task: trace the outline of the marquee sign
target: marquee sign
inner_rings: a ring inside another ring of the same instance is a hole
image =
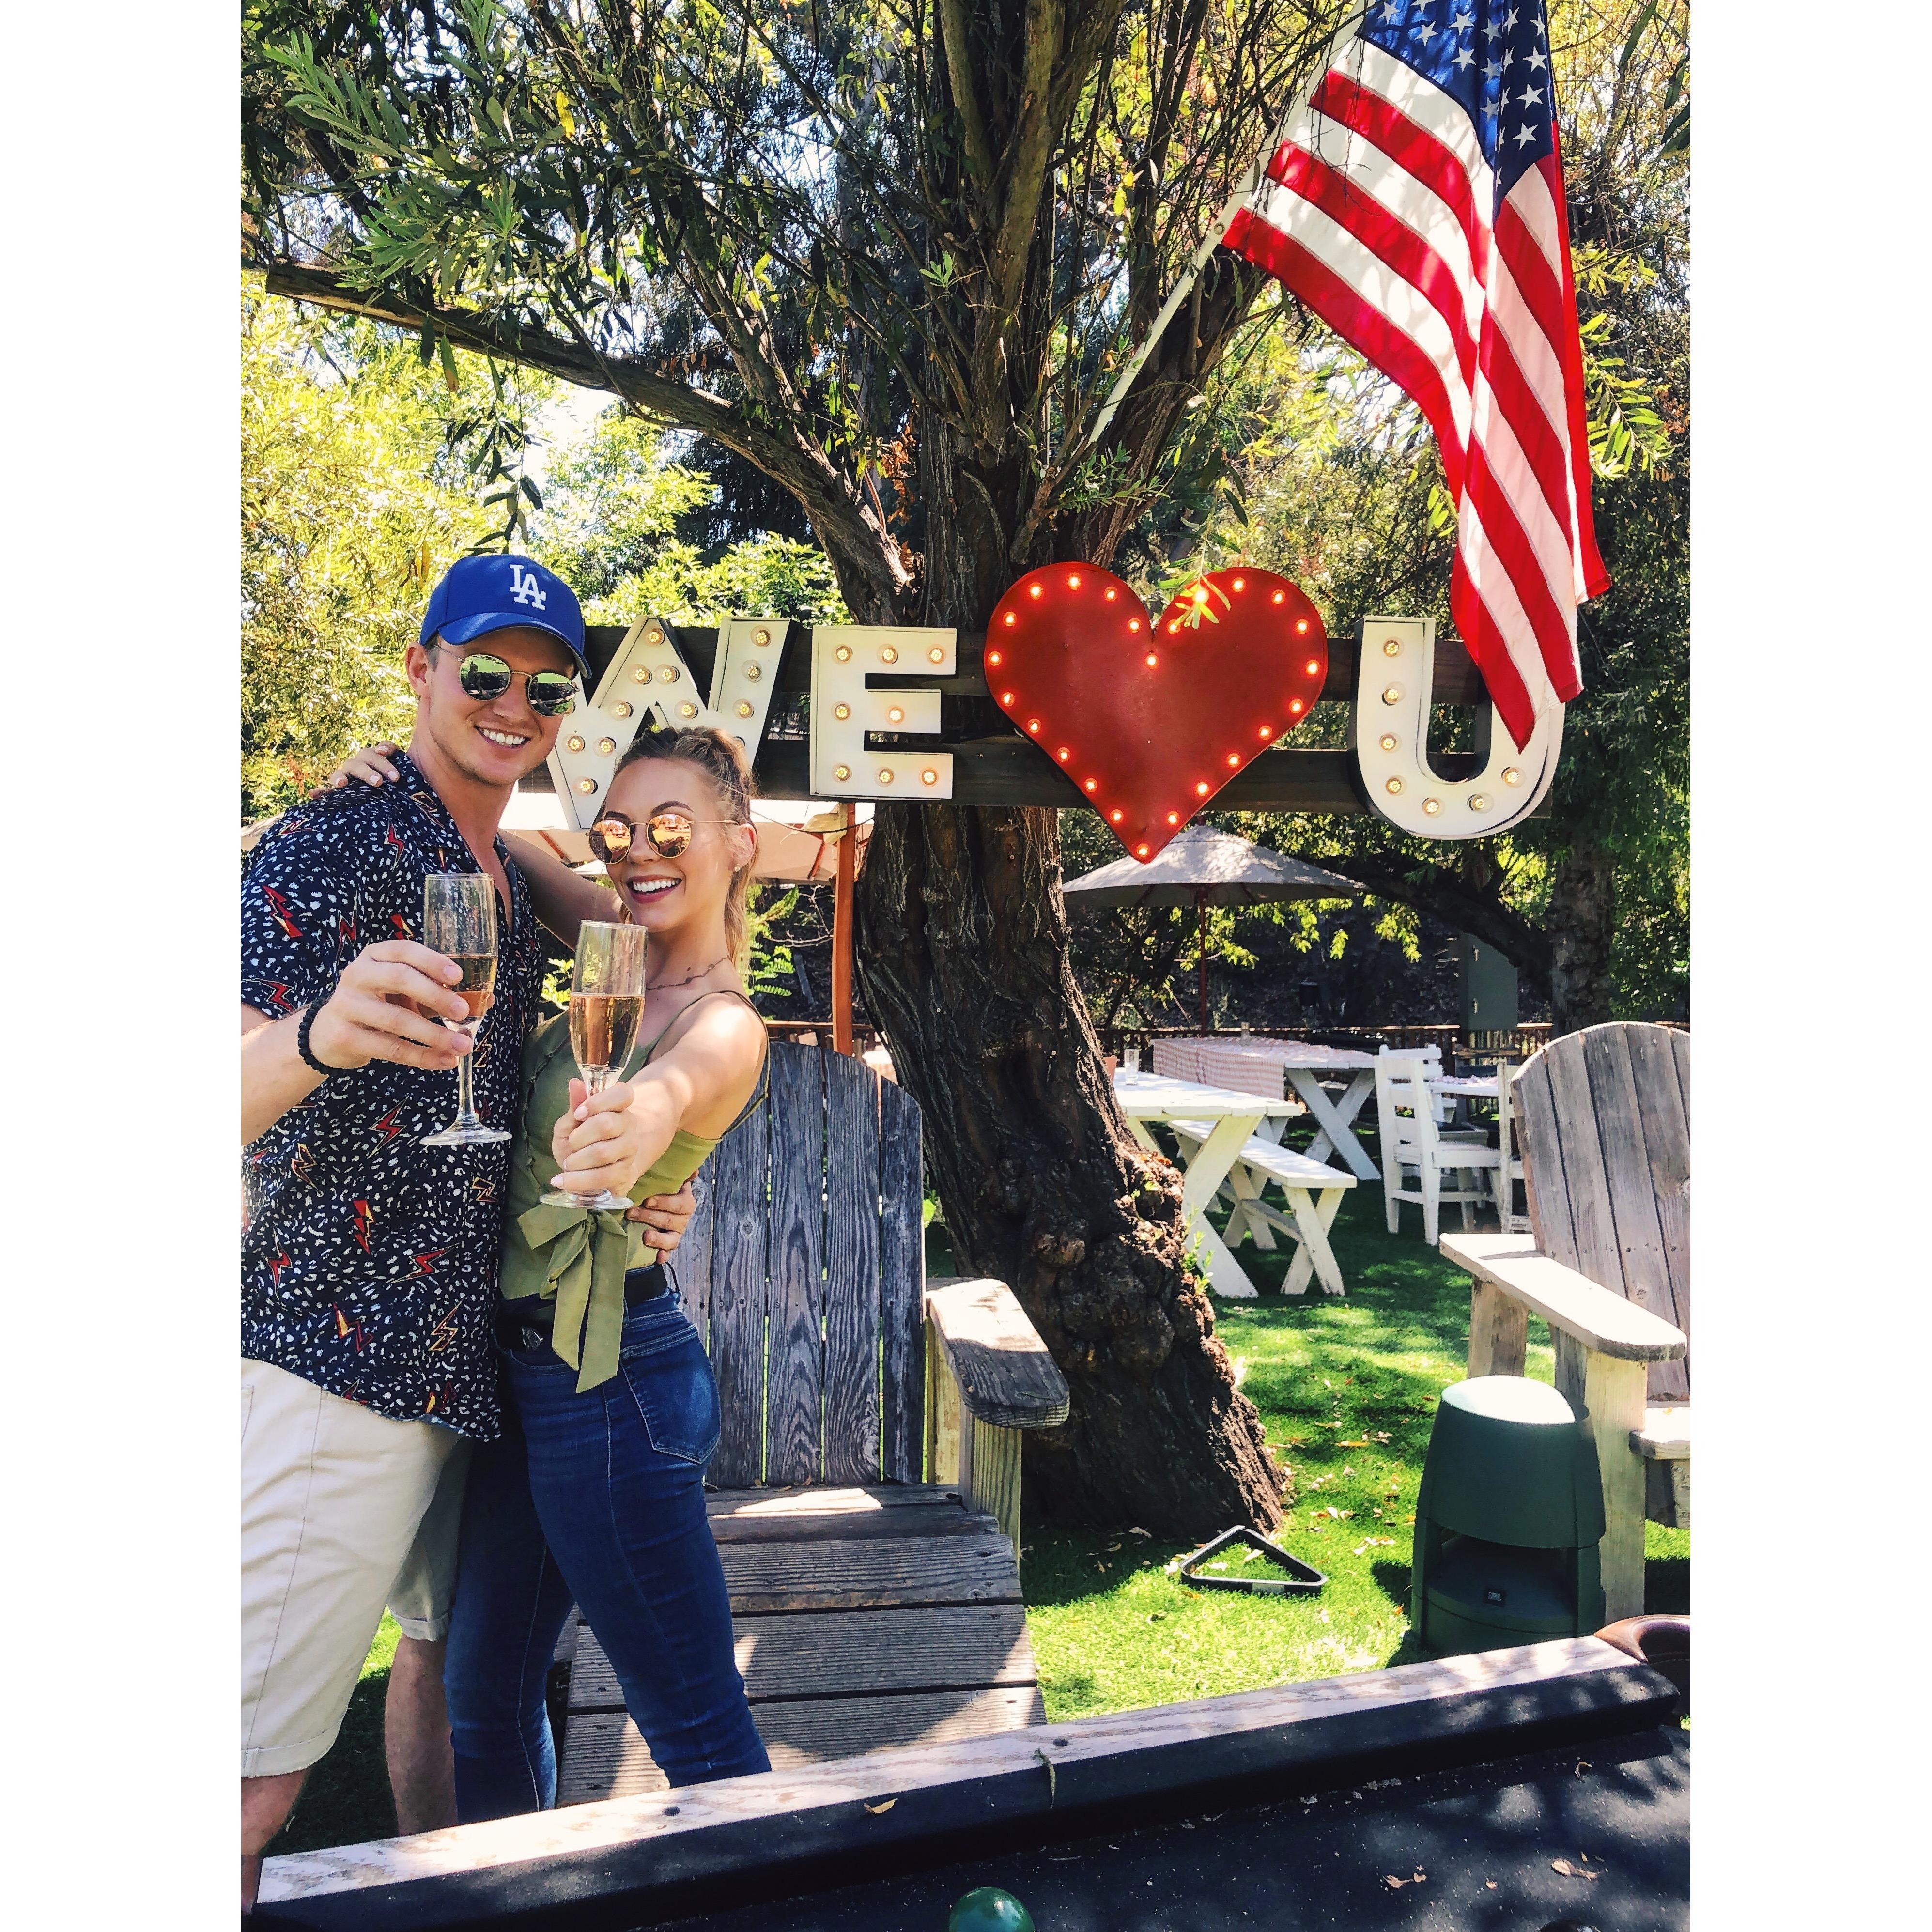
[[[1432,839],[1492,836],[1533,812],[1547,793],[1561,744],[1562,708],[1555,707],[1520,754],[1494,716],[1479,676],[1460,642],[1436,640],[1432,620],[1372,616],[1354,636],[1324,638],[1319,616],[1295,586],[1263,572],[1214,572],[1138,634],[1123,627],[1150,621],[1130,590],[1108,573],[1069,564],[1024,577],[996,609],[988,634],[917,626],[800,626],[779,619],[732,618],[715,630],[646,617],[628,628],[590,626],[586,646],[597,674],[589,702],[567,720],[549,764],[549,779],[580,830],[599,814],[616,758],[644,723],[715,725],[736,736],[751,754],[761,794],[773,799],[898,800],[1096,808],[1136,856],[1150,856],[1202,808],[1376,813],[1405,832]],[[1307,748],[1281,741],[1321,699],[1352,701],[1351,748]],[[1432,705],[1475,707],[1478,754],[1430,757],[1426,736]],[[1205,588],[1215,619],[1190,622],[1194,593]]]

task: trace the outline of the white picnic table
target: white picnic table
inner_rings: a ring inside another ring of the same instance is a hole
[[[1115,1094],[1132,1132],[1150,1150],[1160,1151],[1146,1124],[1156,1120],[1173,1125],[1186,1152],[1182,1198],[1184,1214],[1204,1252],[1214,1292],[1233,1298],[1253,1298],[1258,1292],[1205,1211],[1227,1183],[1234,1204],[1227,1234],[1238,1241],[1246,1232],[1259,1246],[1273,1249],[1270,1226],[1289,1233],[1300,1244],[1284,1285],[1288,1293],[1301,1293],[1312,1272],[1329,1294],[1345,1292],[1327,1236],[1342,1193],[1355,1184],[1353,1178],[1278,1144],[1256,1130],[1265,1123],[1278,1124],[1301,1110],[1285,1098],[1188,1081],[1159,1073],[1122,1068],[1114,1076]],[[1288,1198],[1291,1215],[1285,1218],[1259,1198],[1266,1178],[1278,1180]]]
[[[1352,1128],[1354,1118],[1375,1091],[1376,1056],[1358,1051],[1303,1042],[1256,1037],[1244,1040],[1160,1040],[1152,1043],[1155,1071],[1262,1091],[1282,1092],[1283,1080],[1313,1118],[1319,1130],[1306,1155],[1319,1162],[1336,1153],[1361,1180],[1379,1180],[1381,1173]],[[1346,1082],[1340,1096],[1332,1098],[1321,1083],[1324,1078]]]
[[[1311,1042],[1254,1036],[1244,1039],[1177,1038],[1153,1042],[1152,1054],[1155,1072],[1262,1094],[1281,1094],[1286,1087],[1304,1104],[1320,1130],[1306,1154],[1318,1162],[1336,1153],[1362,1180],[1379,1180],[1380,1172],[1358,1136],[1353,1123],[1375,1090],[1376,1054]],[[1493,1076],[1438,1078],[1429,1082],[1432,1093],[1460,1101],[1498,1098],[1497,1080]],[[1334,1097],[1322,1084],[1324,1077],[1330,1082],[1345,1082],[1340,1095]],[[1264,1138],[1279,1138],[1279,1124],[1262,1128]]]

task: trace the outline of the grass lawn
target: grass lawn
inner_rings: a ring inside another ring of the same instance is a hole
[[[1278,1598],[1192,1591],[1168,1568],[1192,1547],[1122,1532],[1026,1532],[1022,1582],[1049,1719],[1188,1700],[1414,1660],[1406,1606],[1415,1497],[1437,1396],[1464,1374],[1469,1302],[1468,1280],[1422,1243],[1419,1209],[1405,1208],[1403,1232],[1387,1234],[1380,1186],[1364,1184],[1346,1196],[1330,1236],[1348,1294],[1279,1296],[1289,1251],[1239,1250],[1244,1266],[1264,1292],[1258,1302],[1214,1299],[1217,1330],[1280,1457],[1293,1471],[1294,1502],[1278,1540],[1330,1580],[1319,1596]],[[1646,1525],[1648,1608],[1688,1610],[1690,1533]],[[1528,1373],[1552,1381],[1553,1355],[1544,1324],[1531,1318]],[[1234,1557],[1228,1574],[1261,1572]]]
[[[1330,1580],[1317,1598],[1274,1598],[1191,1591],[1168,1570],[1190,1548],[1132,1533],[1031,1529],[1025,1533],[1021,1578],[1050,1720],[1182,1700],[1412,1660],[1406,1604],[1414,1500],[1436,1398],[1444,1385],[1462,1378],[1468,1313],[1468,1280],[1422,1243],[1419,1208],[1406,1208],[1401,1234],[1386,1234],[1380,1186],[1366,1183],[1346,1196],[1330,1236],[1348,1294],[1280,1296],[1288,1250],[1240,1250],[1243,1264],[1264,1292],[1258,1301],[1215,1300],[1216,1328],[1280,1456],[1292,1468],[1294,1500],[1280,1539]],[[397,1630],[386,1617],[338,1746],[317,1768],[275,1851],[308,1849],[388,1834],[395,1828],[382,1763],[381,1708]],[[1689,1533],[1646,1526],[1648,1609],[1689,1609]],[[1546,1382],[1554,1378],[1548,1331],[1532,1317],[1528,1373]],[[1229,1571],[1258,1572],[1232,1554]]]

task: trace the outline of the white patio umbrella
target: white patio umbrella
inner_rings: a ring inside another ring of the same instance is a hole
[[[1209,826],[1196,824],[1186,827],[1150,862],[1124,856],[1063,885],[1070,911],[1141,906],[1195,908],[1199,929],[1199,1022],[1204,1034],[1208,1027],[1205,952],[1205,910],[1208,905],[1243,905],[1299,899],[1345,899],[1358,897],[1363,888],[1342,877]]]

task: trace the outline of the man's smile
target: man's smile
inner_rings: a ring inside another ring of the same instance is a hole
[[[507,748],[519,748],[531,741],[528,736],[500,730],[478,724],[476,728],[489,742]]]

